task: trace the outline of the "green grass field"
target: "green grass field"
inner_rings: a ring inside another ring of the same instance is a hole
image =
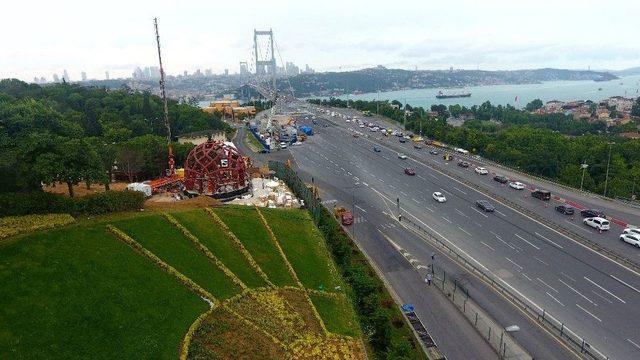
[[[354,313],[351,309],[350,305],[345,297],[341,296],[337,298],[310,293],[309,295],[314,305],[318,311],[326,326],[328,331],[342,335],[357,337],[360,333],[360,328]]]
[[[322,236],[307,213],[299,210],[284,210],[262,209],[261,211],[278,240],[280,245],[300,280],[306,288],[320,290],[335,291],[338,286],[342,288],[343,284],[326,248]]]
[[[222,230],[213,221],[210,216],[203,210],[197,210],[193,211],[188,211],[172,213],[173,216],[195,236],[217,257],[249,287],[258,287],[265,286],[266,282],[252,268],[247,260],[231,241],[227,239]]]
[[[240,288],[235,285],[214,263],[201,252],[177,229],[159,215],[142,216],[112,223],[117,227],[177,270],[197,283],[219,299],[228,298],[240,292]]]
[[[269,278],[271,282],[278,286],[282,286],[286,285],[295,286],[296,284],[289,273],[283,260],[275,246],[271,241],[266,230],[257,216],[255,209],[251,208],[231,207],[221,207],[214,210],[217,215],[221,218],[240,240]]]
[[[209,307],[206,303],[161,269],[106,232],[104,224],[95,224],[88,226],[77,226],[30,235],[0,244],[0,359],[137,359],[141,358],[176,359],[180,341],[195,318]]]

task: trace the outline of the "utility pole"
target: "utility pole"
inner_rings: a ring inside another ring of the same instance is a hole
[[[580,189],[582,192],[583,188],[584,179],[586,171],[586,170],[588,167],[588,163],[587,165],[585,160],[583,164],[581,164],[582,171],[582,175]]]
[[[376,115],[379,115],[379,95],[380,91],[378,86],[377,92],[376,109]]]
[[[154,18],[154,24],[157,46],[158,55],[160,71],[160,79],[159,83],[163,100],[163,109],[164,121],[167,135],[168,155],[169,176],[175,175],[175,168],[174,170],[175,163],[171,141],[171,132],[170,125],[168,117],[168,107],[165,88],[165,73],[163,69],[161,54],[160,41],[157,18]]]
[[[407,115],[406,111],[407,113],[406,104],[407,106],[406,97],[404,100],[404,106],[403,111],[404,109],[404,115],[403,120],[404,118],[403,125],[405,131],[406,129],[406,119]]]
[[[610,166],[611,152],[612,144],[613,146],[614,142],[610,142],[608,143],[609,147],[608,158],[606,173],[605,184],[603,196],[607,197],[606,196],[607,192],[608,180]]]

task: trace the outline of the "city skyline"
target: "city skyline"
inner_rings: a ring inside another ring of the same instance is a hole
[[[30,82],[34,77],[51,79],[54,72],[61,76],[65,68],[72,81],[81,79],[84,71],[88,79],[103,79],[107,70],[111,77],[129,77],[136,67],[156,66],[157,61],[151,18],[158,16],[160,23],[160,33],[167,74],[174,75],[199,69],[211,69],[212,73],[239,72],[239,62],[245,61],[251,70],[252,36],[253,29],[273,29],[279,67],[285,63],[308,64],[320,71],[343,71],[383,65],[390,68],[419,69],[478,68],[488,70],[550,67],[576,69],[620,69],[637,66],[640,52],[627,41],[640,35],[631,12],[621,10],[635,6],[633,2],[621,0],[604,1],[592,0],[577,7],[570,3],[540,1],[535,5],[493,1],[477,4],[469,0],[429,4],[413,1],[403,1],[378,8],[367,7],[364,1],[344,3],[330,1],[322,9],[287,1],[273,5],[250,1],[249,6],[217,5],[197,1],[187,7],[167,8],[149,2],[131,3],[116,1],[101,9],[99,15],[84,13],[80,2],[69,0],[54,4],[37,4],[40,10],[32,16],[32,30],[16,33],[10,30],[21,27],[24,19],[8,16],[13,13],[27,13],[35,2],[27,0],[9,5],[0,22],[0,31],[13,34],[3,44],[5,54],[0,61],[0,78],[16,77]],[[210,22],[211,16],[219,11],[236,14]],[[45,41],[40,35],[45,31],[50,34]]]

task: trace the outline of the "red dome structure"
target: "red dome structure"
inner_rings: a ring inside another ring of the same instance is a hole
[[[251,183],[247,173],[247,166],[243,157],[236,148],[223,142],[217,141],[208,141],[193,148],[190,152],[185,162],[184,184],[188,192],[196,192],[200,194],[222,199],[231,198],[244,193],[248,190]]]

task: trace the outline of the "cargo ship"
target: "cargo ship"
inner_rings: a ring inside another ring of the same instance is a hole
[[[461,98],[470,97],[471,95],[471,93],[452,93],[446,94],[441,91],[440,91],[436,94],[436,98],[440,99],[457,98]]]

